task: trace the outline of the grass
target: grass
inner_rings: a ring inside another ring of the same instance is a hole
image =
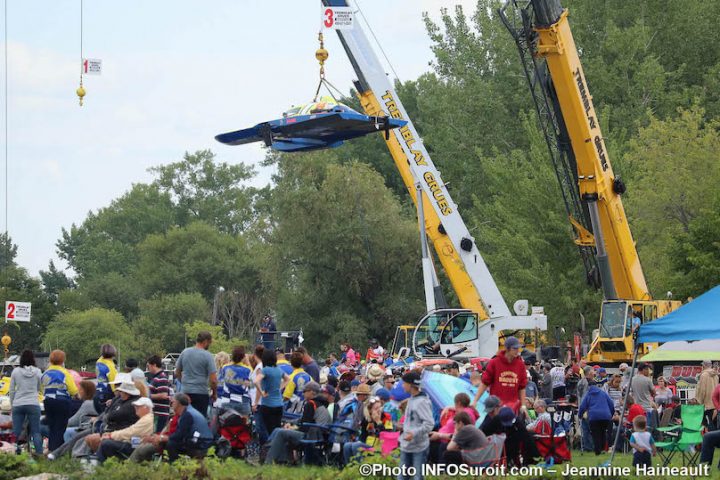
[[[359,465],[351,465],[341,471],[331,467],[319,467],[253,466],[243,461],[233,460],[221,461],[213,456],[200,463],[188,460],[176,462],[173,466],[166,463],[141,465],[127,463],[111,460],[91,471],[86,469],[76,460],[67,459],[51,462],[44,460],[34,462],[25,456],[0,455],[0,480],[6,480],[44,472],[61,474],[72,480],[78,479],[127,480],[137,479],[160,480],[179,480],[202,479],[234,480],[248,479],[257,480],[285,478],[296,480],[344,480],[362,478],[359,472]],[[573,460],[569,463],[575,467],[597,467],[610,458],[608,453],[597,457],[593,454],[573,452]],[[555,467],[557,471],[553,474],[546,471],[539,474],[521,477],[506,475],[495,478],[553,479],[558,478],[588,478],[581,475],[562,476],[562,472],[565,468],[564,464]],[[398,465],[394,459],[372,456],[365,459],[363,463],[380,463],[390,468]],[[633,457],[629,454],[622,454],[615,457],[613,466],[630,467]],[[593,476],[597,479],[639,478],[632,475],[626,477],[618,475]],[[713,467],[709,478],[720,478],[717,467]],[[478,477],[461,477],[437,476],[428,479],[468,478]],[[395,478],[388,475],[375,475],[367,478]],[[673,466],[681,466],[681,458],[673,462]],[[650,478],[664,479],[672,477],[659,476]],[[654,461],[660,461],[659,457],[655,457]]]

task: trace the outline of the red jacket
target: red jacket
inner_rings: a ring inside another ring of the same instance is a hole
[[[524,362],[520,356],[516,357],[512,362],[508,362],[505,351],[500,351],[496,356],[491,359],[482,375],[482,382],[489,387],[490,394],[497,396],[501,401],[503,405],[511,407],[516,413],[519,408],[519,391],[527,386],[527,373]]]

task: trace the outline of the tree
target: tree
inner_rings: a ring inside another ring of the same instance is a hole
[[[17,245],[13,244],[12,240],[8,233],[6,232],[0,234],[0,271],[11,267],[16,266],[15,259],[17,255]]]
[[[81,285],[83,278],[114,272],[125,275],[131,272],[137,263],[136,245],[143,241],[148,234],[161,233],[176,224],[176,213],[169,194],[161,192],[156,185],[135,184],[130,191],[112,202],[110,206],[101,209],[96,213],[90,212],[84,222],[79,226],[73,224],[69,231],[62,229],[62,238],[57,242],[58,254],[77,273]]]
[[[217,287],[222,286],[228,289],[241,290],[252,289],[257,283],[257,277],[251,257],[243,238],[224,233],[207,224],[197,222],[184,227],[173,228],[165,234],[150,235],[138,247],[140,262],[135,275],[136,280],[142,287],[147,297],[157,293],[162,294],[200,292],[206,300],[212,299]]]
[[[195,345],[197,336],[201,331],[207,331],[211,333],[212,337],[212,342],[208,350],[214,354],[221,352],[231,353],[234,346],[239,345],[248,346],[247,340],[241,339],[228,339],[224,333],[221,325],[212,325],[203,321],[196,321],[194,322],[185,324],[185,334],[188,339],[188,345],[191,346]]]
[[[177,208],[179,225],[185,225],[199,221],[212,225],[224,233],[238,234],[244,231],[252,217],[252,200],[255,189],[241,185],[254,176],[253,168],[244,164],[231,165],[215,161],[215,155],[209,150],[201,150],[193,154],[185,153],[183,161],[149,169],[158,177],[154,183],[161,191],[171,196]]]
[[[63,290],[71,289],[76,287],[76,283],[63,272],[57,269],[52,259],[49,263],[48,271],[41,271],[39,272],[42,282],[44,291],[53,302],[57,304],[58,296]]]
[[[350,328],[356,337],[370,331],[377,337],[389,337],[397,324],[416,321],[422,311],[422,281],[419,269],[419,249],[415,221],[403,216],[399,203],[385,186],[382,178],[366,165],[357,163],[338,165],[333,151],[281,158],[276,188],[273,193],[268,246],[263,250],[265,257],[263,275],[270,288],[278,318],[285,329],[303,329],[308,346],[312,349],[322,348],[331,337]],[[399,304],[409,307],[395,318],[387,315],[399,313],[390,306]],[[352,319],[356,326],[339,325],[336,319]]]
[[[627,196],[628,210],[640,253],[652,291],[662,293],[675,290],[671,250],[675,238],[688,233],[693,222],[713,197],[720,182],[720,163],[717,159],[717,153],[720,149],[720,135],[717,122],[706,123],[703,119],[704,112],[699,107],[688,110],[679,110],[677,116],[664,120],[653,117],[648,126],[640,130],[639,135],[630,142],[630,148],[625,157],[625,164],[635,172]]]
[[[254,289],[253,290],[225,291],[217,295],[217,317],[212,320],[222,326],[228,337],[246,339],[254,341],[254,334],[259,331],[262,318],[269,311],[268,297],[261,291]]]
[[[138,352],[135,338],[129,326],[120,313],[111,310],[94,308],[86,311],[74,311],[62,313],[50,324],[42,338],[44,347],[49,350],[60,349],[66,352],[66,364],[71,367],[78,368],[88,361],[98,357],[100,346],[106,342],[117,346],[119,358],[137,357]]]
[[[161,355],[171,352],[178,352],[186,346],[185,331],[185,325],[210,318],[210,312],[207,301],[197,292],[162,295],[148,299],[144,299],[139,302],[139,317],[130,324],[138,342],[140,348],[145,355],[157,354]]]
[[[720,277],[720,196],[716,191],[714,199],[709,204],[709,208],[704,208],[699,211],[696,217],[690,221],[687,232],[677,237],[671,247],[671,259],[675,274],[673,284],[680,287],[673,291],[677,298],[683,299],[689,296],[698,296],[716,286]]]

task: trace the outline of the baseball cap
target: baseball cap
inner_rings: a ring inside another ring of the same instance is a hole
[[[321,390],[320,385],[316,382],[312,381],[304,385],[303,392],[308,391],[312,391],[316,393],[320,393]]]
[[[417,387],[421,387],[421,378],[420,374],[414,371],[410,371],[402,376],[402,380],[404,383],[408,383]]]
[[[644,363],[640,363],[637,368],[638,368],[638,371],[641,371],[645,369],[650,368],[650,364],[646,363],[642,362]]]
[[[350,381],[350,386],[352,387],[356,387],[360,385],[360,381],[358,379],[354,379]]]
[[[498,416],[500,422],[503,427],[509,427],[513,425],[516,419],[515,415],[513,411],[510,407],[505,406],[500,409]]]
[[[592,368],[596,370],[600,369],[600,366],[598,365],[593,365],[593,367]]]
[[[525,346],[516,338],[517,337],[512,336],[505,338],[505,349],[520,348]]]
[[[336,393],[336,391],[334,387],[332,385],[326,384],[325,386],[324,384],[321,390],[323,394],[324,393],[329,394],[329,395],[334,397]]]
[[[606,373],[606,369],[601,367],[601,368],[598,369],[598,373]]]
[[[486,398],[484,402],[485,410],[486,413],[491,411],[501,405],[501,401],[500,400],[497,396],[491,395]]]
[[[346,393],[351,391],[351,387],[350,382],[346,381],[347,380],[343,380],[339,382],[338,387],[339,390]]]
[[[390,391],[384,388],[381,388],[377,390],[376,395],[378,397],[384,401],[386,401],[390,400],[391,394],[390,396]]]
[[[142,397],[137,400],[131,403],[135,406],[138,407],[145,406],[151,408],[153,407],[153,403],[149,398],[145,397]]]
[[[629,365],[626,363],[622,363],[619,365],[619,369],[621,370],[629,368]]]

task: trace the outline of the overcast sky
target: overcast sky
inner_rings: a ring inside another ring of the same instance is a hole
[[[55,244],[64,228],[81,223],[89,211],[104,207],[136,183],[149,181],[148,167],[180,160],[184,152],[211,148],[222,162],[255,164],[258,175],[254,184],[268,184],[272,171],[258,167],[264,155],[261,146],[226,147],[214,141],[215,134],[252,125],[276,117],[289,106],[311,100],[317,83],[318,67],[314,58],[321,13],[319,0],[122,0],[84,0],[84,57],[102,59],[102,75],[85,77],[86,101],[81,109],[76,96],[80,67],[80,0],[7,0],[8,6],[8,231],[19,248],[18,262],[34,275],[52,259],[57,260]],[[422,19],[422,11],[438,19],[440,8],[461,3],[469,13],[476,0],[359,0],[359,4],[402,81],[414,78],[428,70],[432,55]],[[328,80],[347,93],[354,75],[335,34],[326,35],[326,47],[331,54],[326,67]],[[4,204],[4,177],[0,199]],[[5,226],[4,207],[1,229]]]

